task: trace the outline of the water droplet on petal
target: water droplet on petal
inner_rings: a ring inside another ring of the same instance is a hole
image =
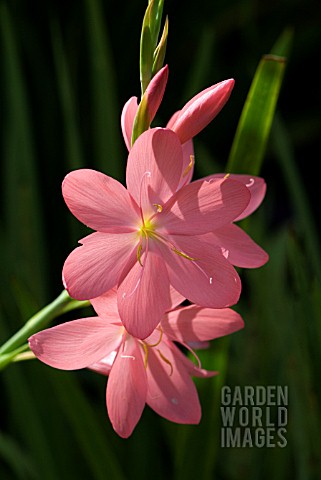
[[[229,250],[224,248],[225,247],[221,247],[221,250],[223,255],[227,260],[229,256]]]
[[[252,178],[250,178],[249,181],[250,182],[245,185],[248,187],[254,186],[253,185],[255,182],[256,181]]]
[[[173,397],[172,399],[171,397],[171,403],[175,405],[178,405],[179,401],[178,403],[178,399]]]

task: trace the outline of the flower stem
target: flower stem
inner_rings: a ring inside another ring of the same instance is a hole
[[[47,326],[49,322],[58,316],[71,310],[78,308],[89,306],[91,302],[85,301],[78,301],[71,298],[65,289],[63,291],[57,298],[34,315],[24,324],[22,328],[15,333],[11,338],[0,347],[0,355],[15,353],[15,355],[10,355],[10,359],[12,359],[19,353],[18,351],[22,345],[32,334],[37,332]]]
[[[9,352],[10,353],[1,354],[0,357],[0,370],[1,370],[9,364],[14,361],[17,361],[17,359],[20,355],[25,354],[27,349],[28,349],[28,344],[24,344],[18,348]]]

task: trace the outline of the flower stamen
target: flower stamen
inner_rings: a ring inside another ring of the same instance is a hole
[[[163,331],[161,327],[159,328],[160,334],[160,336],[157,342],[153,344],[150,344],[144,341],[144,343],[147,347],[151,347],[152,348],[157,346],[161,343],[163,335]]]
[[[148,361],[148,347],[146,343],[144,342],[142,342],[143,347],[144,351],[144,365],[145,369],[147,369]]]
[[[180,341],[181,345],[183,345],[193,356],[197,362],[197,364],[198,368],[202,368],[201,362],[198,356],[192,348],[186,343],[184,343]]]
[[[145,177],[149,178],[151,177],[151,173],[150,171],[146,171],[143,175],[141,179],[140,186],[139,197],[140,195],[140,212],[143,225],[143,227],[145,226],[144,219],[144,217],[142,209],[142,185]]]
[[[195,157],[194,155],[190,155],[190,161],[188,165],[185,169],[182,175],[182,177],[185,177],[191,169],[193,166],[195,162]]]
[[[141,261],[141,253],[142,249],[142,245],[141,242],[138,246],[137,251],[137,259],[139,263],[141,266],[142,268],[143,266],[143,265]]]
[[[174,247],[172,247],[172,251],[180,256],[182,256],[182,257],[192,261],[196,261],[196,259],[191,257],[188,255],[180,251]]]
[[[173,372],[173,366],[171,362],[163,355],[159,349],[157,349],[157,351],[163,361],[170,366],[170,375],[168,376],[172,376]]]
[[[154,203],[153,206],[155,206],[157,211],[157,213],[161,213],[163,209],[162,205],[160,204]]]

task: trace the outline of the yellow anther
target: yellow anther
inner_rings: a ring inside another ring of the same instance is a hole
[[[137,259],[140,265],[143,267],[143,265],[141,261],[141,254],[142,248],[142,244],[139,244],[138,248],[137,249]]]
[[[177,254],[183,257],[184,258],[185,258],[189,260],[193,261],[197,260],[180,251],[173,247],[172,250]]]
[[[156,203],[152,205],[155,206],[158,213],[161,213],[163,209],[162,205],[158,204],[157,205]]]
[[[147,345],[143,342],[142,344],[144,349],[145,356],[144,357],[144,365],[145,369],[147,369],[148,359],[148,349]]]
[[[230,175],[230,173],[227,173],[224,177],[223,179],[227,179]]]
[[[190,160],[189,164],[186,168],[183,173],[183,177],[185,177],[191,169],[193,166],[195,162],[195,158],[194,155],[190,155]]]

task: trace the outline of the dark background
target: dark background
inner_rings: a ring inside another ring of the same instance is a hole
[[[33,361],[11,365],[0,373],[0,477],[6,479],[29,479],[118,478],[116,462],[126,478],[214,478],[230,480],[243,478],[320,479],[320,408],[321,276],[319,225],[320,207],[318,179],[321,91],[319,82],[321,5],[318,1],[205,1],[199,2],[165,0],[164,12],[169,18],[169,35],[166,62],[170,66],[168,86],[154,125],[165,125],[171,115],[200,90],[227,78],[234,78],[236,83],[229,101],[214,121],[195,140],[196,162],[195,177],[224,170],[240,115],[258,63],[287,28],[293,38],[274,122],[261,173],[268,185],[266,200],[245,228],[270,255],[270,262],[259,270],[242,272],[243,292],[238,309],[244,317],[246,328],[234,336],[229,344],[214,341],[208,354],[204,353],[204,368],[221,370],[220,378],[197,383],[204,412],[200,427],[176,426],[160,419],[147,408],[139,425],[128,441],[119,440],[112,430],[105,412],[105,379],[88,372],[62,373]],[[0,58],[1,212],[0,338],[2,343],[32,315],[62,292],[61,271],[64,260],[87,230],[72,218],[61,197],[61,182],[67,171],[82,167],[96,168],[123,181],[127,154],[120,132],[120,116],[123,105],[131,95],[139,96],[139,42],[141,25],[147,2],[142,0],[116,2],[99,0],[42,1],[0,0]],[[222,449],[219,445],[220,415],[220,383],[234,385],[289,385],[289,420],[286,449],[246,448]],[[67,314],[55,322],[87,315],[87,310]]]

